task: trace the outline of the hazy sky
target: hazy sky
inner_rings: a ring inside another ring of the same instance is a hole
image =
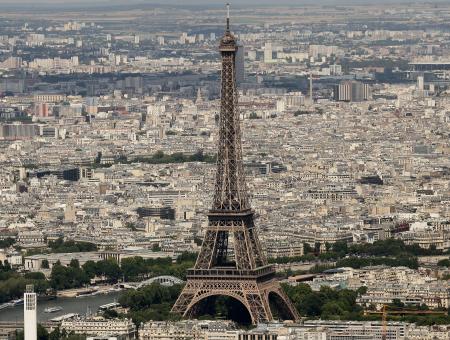
[[[80,10],[91,8],[103,9],[108,6],[115,10],[138,4],[157,5],[188,7],[193,6],[207,8],[215,8],[224,6],[227,1],[230,1],[232,8],[247,8],[250,6],[255,6],[264,7],[273,5],[278,6],[293,6],[313,4],[314,5],[337,5],[354,4],[358,5],[371,4],[384,4],[388,6],[393,3],[421,3],[418,0],[0,0],[0,16],[1,14],[1,9],[18,11],[25,10],[54,10],[59,11],[67,9]],[[448,0],[429,0],[426,2],[441,3],[448,3]]]
[[[120,4],[122,5],[139,3],[156,4],[196,5],[222,5],[228,1],[226,0],[0,0],[0,4],[67,4],[71,5],[102,4],[106,4],[110,3],[115,5]],[[235,0],[229,2],[236,5],[272,4],[280,4],[280,3],[293,5],[307,3],[326,3],[331,4],[354,3],[359,3],[363,4],[368,3],[372,4],[381,3],[387,3],[398,2],[407,3],[420,2],[416,0],[335,0]],[[427,1],[430,2],[444,2],[447,0],[437,0],[435,1]]]

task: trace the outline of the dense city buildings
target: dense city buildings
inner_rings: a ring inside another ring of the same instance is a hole
[[[450,66],[449,29],[450,7],[447,3],[303,4],[282,2],[268,6],[246,2],[232,4],[233,68],[233,119],[242,133],[242,176],[263,256],[301,316],[299,322],[278,322],[278,313],[251,330],[241,328],[239,317],[246,313],[236,301],[218,299],[199,320],[182,320],[170,311],[186,282],[212,226],[207,217],[215,197],[217,163],[224,159],[218,149],[230,156],[236,149],[229,150],[219,144],[223,117],[222,58],[219,48],[225,26],[223,4],[189,1],[181,5],[128,2],[40,3],[42,7],[23,4],[0,4],[0,255],[0,338],[27,337],[27,319],[36,317],[38,335],[45,331],[58,338],[63,329],[83,338],[200,339],[448,339],[450,293]],[[202,260],[222,258],[220,265],[234,263],[241,256],[234,251],[239,238],[209,249],[220,253]],[[108,299],[96,305],[90,302],[77,309],[68,306],[75,300],[80,305],[87,294],[88,299]],[[23,293],[36,295],[37,307],[29,311]],[[43,309],[57,306],[63,310],[46,314]],[[24,292],[27,284],[34,284],[34,293]],[[118,306],[96,308],[117,301]]]

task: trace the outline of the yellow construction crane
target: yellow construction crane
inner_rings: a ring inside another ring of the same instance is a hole
[[[364,315],[373,314],[381,314],[382,318],[382,340],[387,340],[387,318],[388,314],[391,315],[445,315],[448,313],[445,311],[421,310],[410,310],[406,309],[398,310],[388,310],[388,305],[384,303],[382,309],[379,311],[367,311],[369,310],[364,311]]]

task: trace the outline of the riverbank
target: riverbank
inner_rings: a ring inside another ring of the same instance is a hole
[[[123,290],[116,285],[101,285],[103,286],[84,287],[57,291],[57,297],[72,298],[80,297],[85,296],[93,296],[101,294],[107,294]]]

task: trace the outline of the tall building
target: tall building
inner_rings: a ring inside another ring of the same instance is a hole
[[[418,76],[417,79],[417,90],[420,91],[424,91],[424,76]]]
[[[4,78],[0,79],[0,92],[24,93],[26,89],[26,84],[24,79],[13,77],[9,78]]]
[[[85,102],[85,109],[88,114],[97,114],[98,112],[98,98],[94,97],[86,97]]]
[[[49,107],[47,103],[43,102],[39,102],[34,104],[35,116],[40,117],[48,117],[49,115]]]
[[[286,106],[289,108],[293,108],[295,109],[300,107],[305,104],[305,98],[301,92],[290,92],[285,95],[286,102]]]
[[[264,49],[264,61],[265,63],[269,63],[272,62],[272,47],[271,43],[266,43]]]
[[[8,140],[31,139],[39,135],[39,125],[35,124],[26,124],[15,123],[11,124],[0,124],[0,140],[4,139]]]
[[[240,42],[239,41],[237,45],[236,62],[236,80],[238,85],[245,81],[245,52],[244,45]]]
[[[240,302],[247,310],[253,324],[274,320],[269,301],[276,304],[280,313],[279,318],[299,320],[297,311],[276,280],[274,267],[268,263],[259,240],[254,222],[254,212],[250,206],[245,179],[242,155],[241,137],[236,80],[236,60],[238,47],[236,39],[230,31],[228,11],[226,31],[220,42],[220,50],[222,58],[221,85],[221,105],[219,121],[218,157],[215,190],[212,207],[208,215],[208,223],[201,249],[194,268],[188,270],[187,282],[171,311],[187,316],[194,316],[202,311],[204,306],[213,306],[216,296],[227,296]]]
[[[26,290],[24,294],[24,340],[37,340],[37,296],[34,290],[33,285],[27,285]]]
[[[370,99],[371,93],[369,85],[358,81],[344,81],[334,86],[334,100],[338,101],[357,102],[365,101]]]

